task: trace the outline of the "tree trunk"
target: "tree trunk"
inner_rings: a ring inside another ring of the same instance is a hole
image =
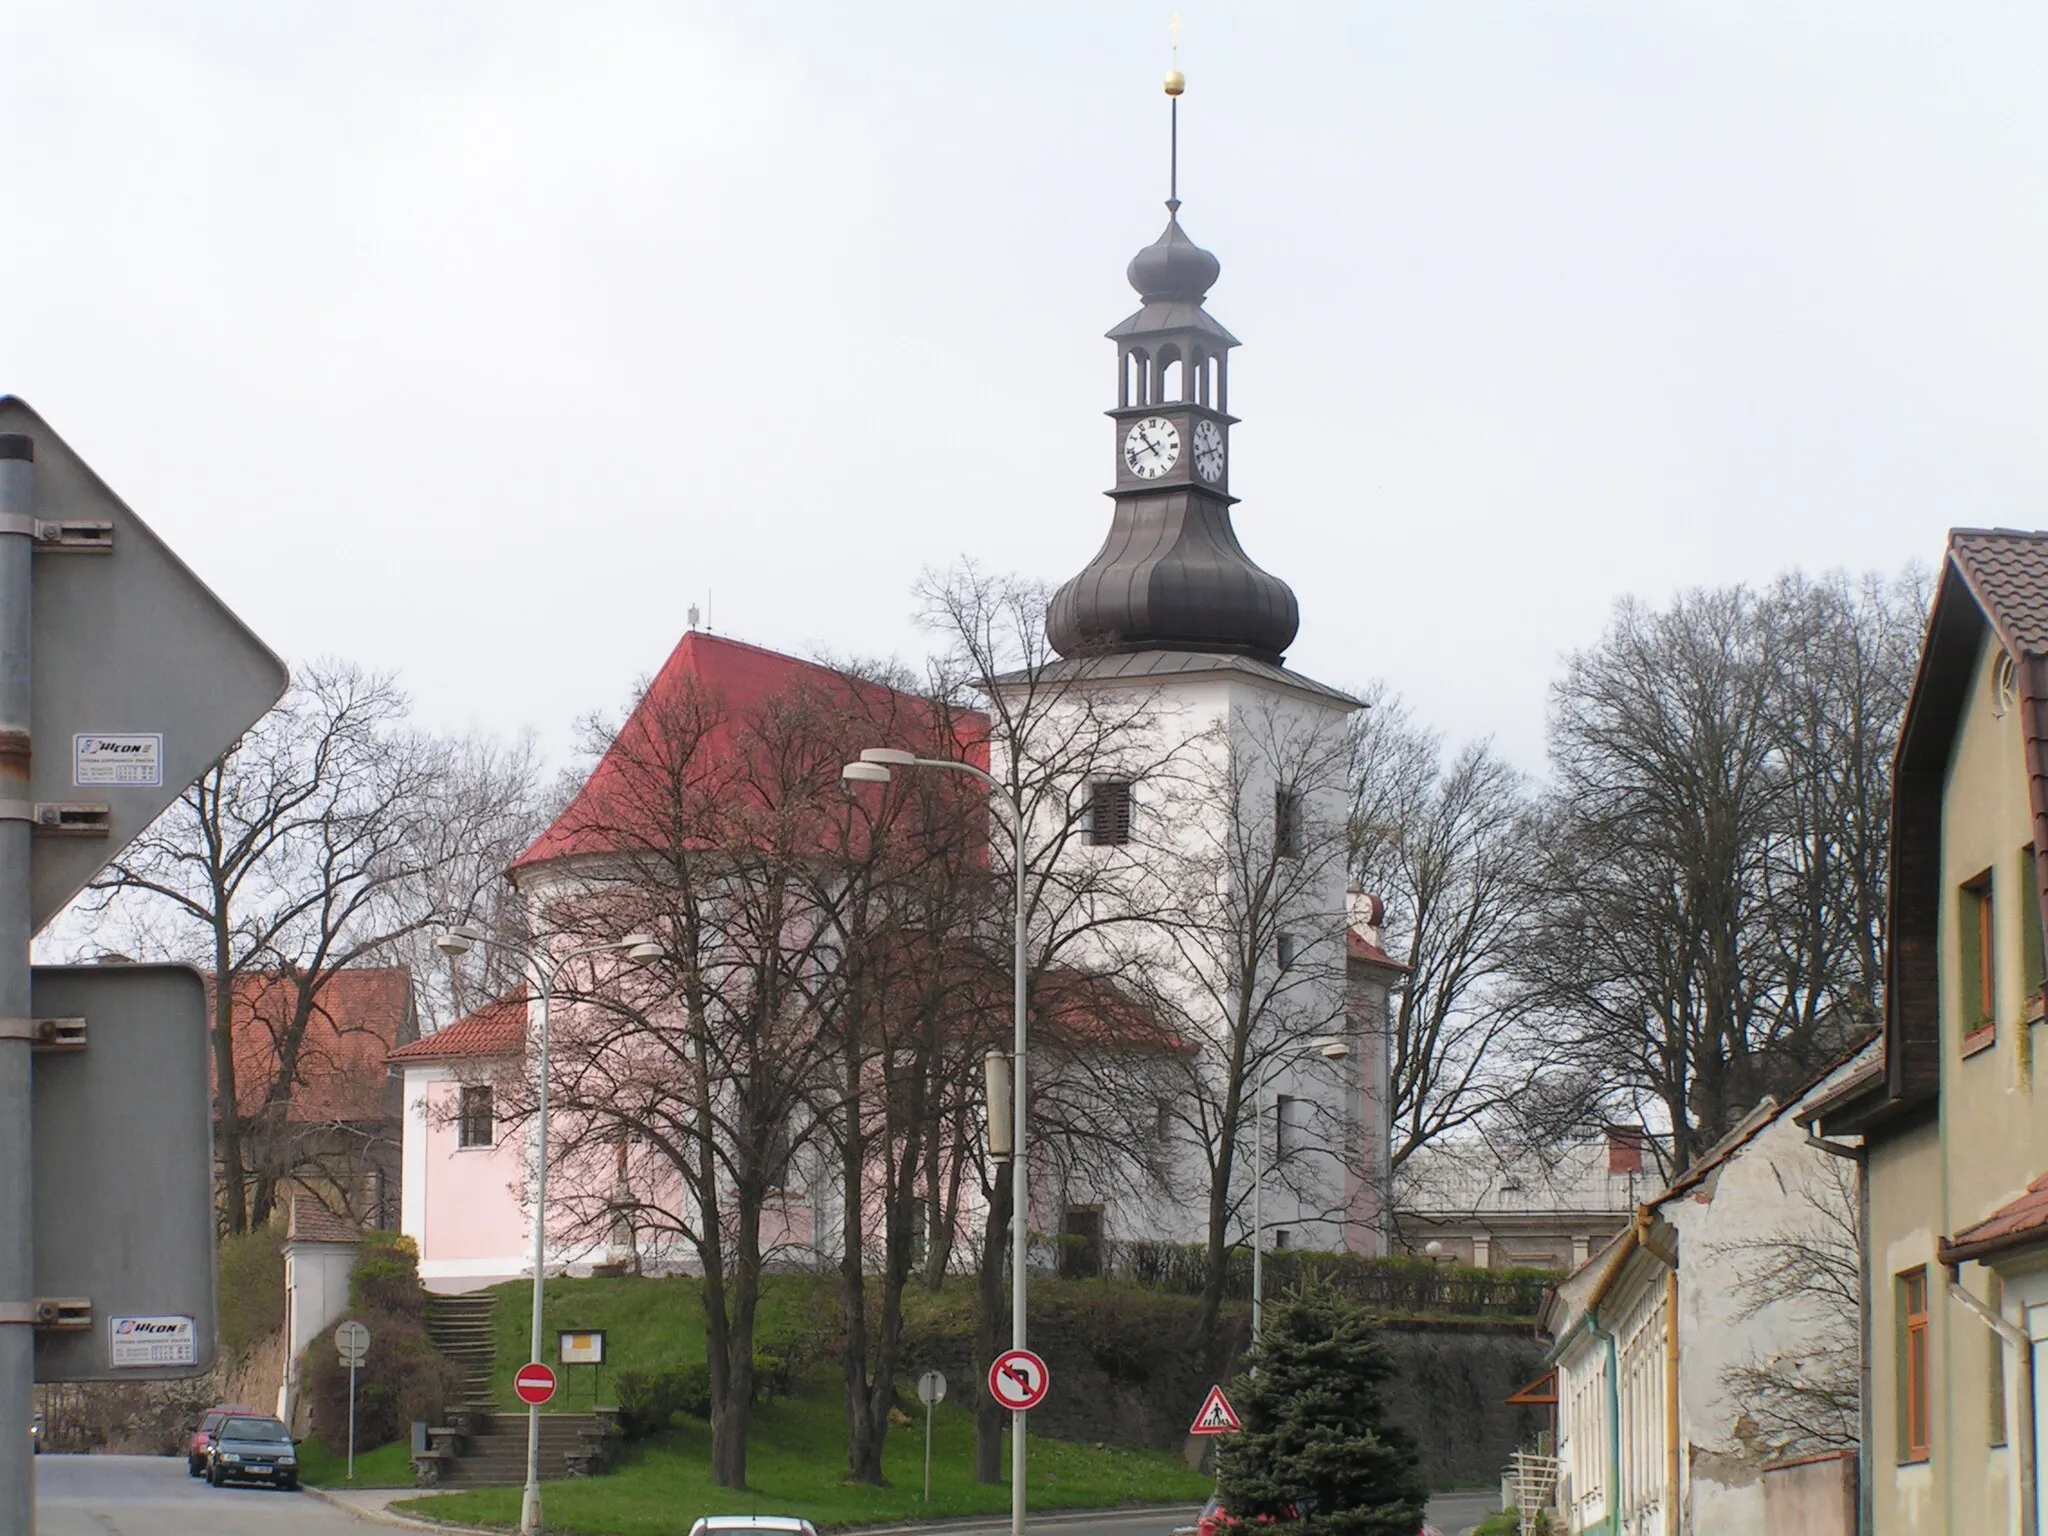
[[[228,1233],[239,1234],[248,1230],[242,1127],[238,1104],[233,1032],[233,975],[231,971],[231,935],[223,921],[214,928],[214,994],[213,1043],[216,1091],[216,1144],[221,1219]],[[217,904],[216,910],[225,915],[225,904]]]
[[[1006,1167],[1000,1171],[990,1196],[978,1276],[978,1311],[975,1472],[977,1483],[1000,1484],[1003,1479],[1002,1432],[1010,1413],[989,1394],[986,1377],[996,1358],[1008,1345],[1004,1279],[1012,1201],[1011,1183]]]
[[[841,1298],[843,1331],[842,1364],[849,1472],[854,1480],[879,1483],[880,1440],[867,1379],[868,1336],[865,1282],[865,1175],[866,1149],[861,1076],[864,1060],[856,1033],[847,1041],[844,1082],[846,1126],[841,1142],[842,1214]]]

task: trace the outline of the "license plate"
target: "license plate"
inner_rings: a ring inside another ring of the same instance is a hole
[[[273,1469],[267,1466],[248,1466],[243,1469],[250,1476],[271,1476]]]

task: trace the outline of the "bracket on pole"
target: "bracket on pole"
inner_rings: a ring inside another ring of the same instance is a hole
[[[114,529],[112,521],[94,520],[51,520],[16,514],[0,517],[0,535],[22,535],[33,539],[36,549],[65,553],[110,553],[114,546]]]
[[[38,1298],[31,1303],[0,1303],[0,1325],[24,1325],[44,1330],[77,1331],[89,1329],[92,1325],[92,1302],[86,1298]]]
[[[26,1040],[33,1050],[63,1052],[84,1050],[87,1045],[86,1021],[82,1018],[52,1018],[0,1018],[0,1040]]]
[[[36,802],[34,806],[34,829],[41,834],[70,837],[105,837],[110,833],[111,807],[103,803]]]

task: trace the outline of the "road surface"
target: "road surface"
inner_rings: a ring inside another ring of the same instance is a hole
[[[214,1488],[188,1475],[183,1458],[45,1455],[35,1457],[37,1536],[282,1536],[365,1536],[377,1529],[311,1496],[257,1487]]]
[[[1068,1515],[1053,1512],[1031,1517],[1030,1530],[1050,1536],[1170,1536],[1174,1528],[1191,1524],[1199,1513],[1199,1506],[1190,1506],[1181,1511]],[[1497,1497],[1481,1493],[1438,1494],[1429,1501],[1428,1518],[1450,1536],[1459,1536],[1500,1507]],[[1008,1520],[998,1521],[950,1524],[935,1529],[945,1536],[1008,1536]]]

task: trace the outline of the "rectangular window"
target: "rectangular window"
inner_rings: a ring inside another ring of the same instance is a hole
[[[2048,962],[2044,962],[2044,937],[2041,896],[2035,847],[2031,843],[2021,850],[2018,879],[2015,886],[2015,899],[2020,902],[2024,952],[2026,994],[2023,1017],[2029,1020],[2042,1018],[2044,1011],[2044,988],[2048,988]]]
[[[460,1090],[459,1109],[458,1146],[465,1148],[493,1146],[495,1142],[495,1120],[492,1088],[488,1086],[465,1086]]]
[[[1273,1113],[1274,1162],[1278,1164],[1285,1158],[1292,1143],[1290,1123],[1297,1100],[1288,1095],[1275,1095]]]
[[[1092,846],[1126,845],[1131,839],[1132,819],[1132,786],[1127,780],[1099,779],[1091,782],[1087,839]]]
[[[1959,888],[1959,947],[1957,959],[1961,996],[1961,1022],[1965,1046],[1975,1046],[1989,1039],[1994,1032],[1995,988],[1993,883],[1991,871],[1985,871]]]
[[[1294,934],[1282,932],[1276,938],[1276,956],[1279,969],[1284,972],[1292,969],[1296,961],[1298,952],[1298,943]]]
[[[1897,1276],[1899,1404],[1899,1462],[1928,1461],[1931,1449],[1927,1272],[1924,1267]]]
[[[1299,857],[1303,852],[1302,797],[1297,791],[1287,788],[1280,788],[1275,790],[1275,852],[1278,857]]]
[[[1291,1239],[1290,1230],[1286,1228],[1275,1228],[1272,1235],[1272,1247],[1276,1250],[1283,1250],[1290,1247]]]

